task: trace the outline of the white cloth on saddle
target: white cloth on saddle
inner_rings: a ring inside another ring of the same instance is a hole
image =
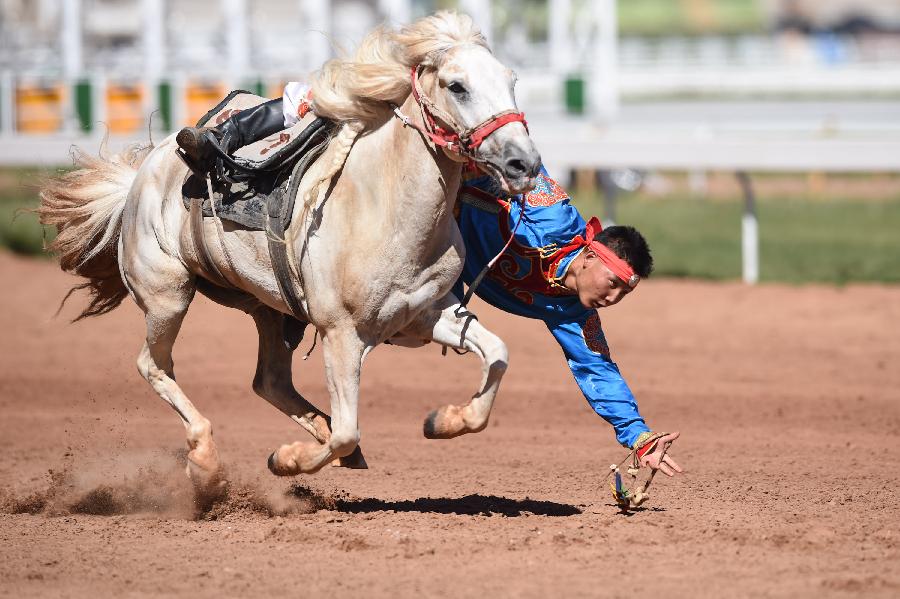
[[[290,82],[285,85],[283,95],[283,104],[284,124],[286,128],[292,127],[300,121],[306,114],[309,110],[309,99],[308,94],[310,90],[310,85],[300,82]]]

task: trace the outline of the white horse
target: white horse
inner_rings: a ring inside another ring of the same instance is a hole
[[[452,214],[466,153],[516,194],[531,189],[541,161],[514,102],[514,74],[495,59],[469,17],[438,12],[396,32],[380,28],[368,35],[353,58],[330,60],[313,78],[314,111],[341,124],[324,154],[304,177],[287,237],[305,320],[313,325],[322,339],[327,383],[331,399],[330,418],[297,393],[291,381],[291,355],[282,340],[282,315],[291,313],[273,275],[265,234],[205,218],[204,226],[212,261],[232,286],[256,299],[240,306],[253,316],[260,336],[259,359],[252,389],[309,431],[316,440],[283,445],[269,457],[269,468],[279,476],[314,472],[337,458],[346,466],[366,467],[358,446],[358,396],[361,364],[370,350],[387,340],[412,347],[430,341],[475,352],[484,362],[481,386],[467,406],[446,405],[428,415],[425,424],[426,437],[447,438],[484,429],[508,359],[505,344],[460,307],[449,291],[461,272],[465,248]],[[80,286],[92,292],[92,301],[79,318],[109,312],[129,294],[146,315],[146,340],[137,361],[139,372],[184,421],[189,448],[187,472],[201,492],[220,488],[222,475],[210,421],[198,411],[175,381],[171,349],[196,290],[216,290],[201,278],[203,270],[180,191],[188,169],[177,157],[171,136],[154,148],[132,148],[108,159],[78,155],[79,169],[47,183],[42,193],[41,218],[60,232],[50,248],[58,253],[62,268],[89,279]],[[485,140],[477,147],[444,146],[434,127]],[[210,294],[215,300],[232,305],[227,294]]]

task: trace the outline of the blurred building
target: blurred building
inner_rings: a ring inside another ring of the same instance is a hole
[[[250,71],[268,76],[287,74],[298,77],[319,65],[336,47],[351,48],[368,29],[383,21],[401,23],[443,7],[463,10],[473,15],[488,35],[502,59],[513,64],[578,69],[590,54],[587,47],[596,33],[596,17],[603,3],[596,0],[0,0],[0,68],[24,72],[82,71],[94,69],[145,74],[149,71]],[[626,62],[778,60],[782,48],[769,32],[791,30],[807,34],[833,34],[858,38],[830,57],[871,60],[900,56],[900,47],[859,43],[859,36],[900,31],[900,0],[618,0],[618,18],[623,58]],[[554,45],[569,52],[563,61]]]
[[[900,93],[900,0],[0,0],[0,131],[53,131],[62,126],[88,128],[100,118],[117,130],[143,127],[142,115],[159,109],[164,129],[189,121],[229,88],[243,87],[265,95],[277,95],[283,82],[304,77],[341,49],[351,49],[367,30],[384,21],[396,25],[445,7],[470,13],[484,31],[500,59],[520,71],[519,99],[530,114],[586,113],[602,121],[614,117],[620,99],[675,96],[780,95]]]
[[[766,0],[763,4],[770,23],[778,29],[796,29],[806,32],[839,32],[855,34],[865,34],[881,32],[900,32],[900,0]]]

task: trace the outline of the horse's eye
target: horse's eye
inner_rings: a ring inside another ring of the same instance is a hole
[[[457,82],[453,82],[447,87],[451,92],[458,95],[462,95],[468,92],[466,89],[461,83]]]

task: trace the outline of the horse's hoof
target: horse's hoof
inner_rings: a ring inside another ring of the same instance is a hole
[[[279,450],[275,449],[269,457],[268,465],[269,467],[269,471],[276,476],[293,476],[300,473],[299,472],[284,467],[279,461],[277,455]]]
[[[361,449],[358,445],[355,450],[350,455],[340,458],[337,465],[341,467],[353,469],[368,469],[367,463],[362,453]]]
[[[287,445],[283,445],[271,454],[268,461],[269,471],[278,476],[294,476],[300,474],[313,474],[329,463],[328,448],[316,443],[297,442]]]
[[[449,405],[432,411],[426,418],[423,427],[423,433],[426,438],[431,439],[450,439],[464,434],[471,431],[467,428],[465,422],[462,417],[460,407]]]
[[[194,497],[196,505],[202,509],[207,509],[213,504],[226,496],[228,484],[223,467],[218,467],[213,470],[206,469],[189,459],[186,468],[186,473],[194,488]]]
[[[268,457],[267,466],[271,473],[277,476],[293,476],[297,474],[295,471],[285,468],[279,461],[277,457],[278,450],[276,450]]]
[[[434,410],[427,416],[424,422],[423,427],[423,433],[425,438],[432,439],[439,438],[436,434],[436,422],[438,415],[438,410]]]

